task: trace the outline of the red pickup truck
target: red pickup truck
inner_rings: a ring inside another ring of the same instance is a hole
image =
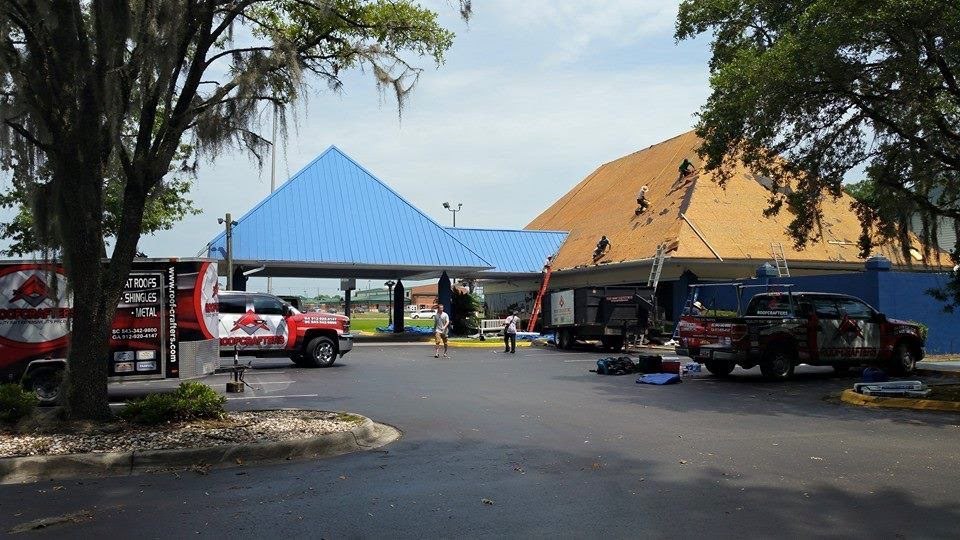
[[[287,356],[300,367],[328,367],[352,349],[353,343],[349,318],[342,315],[323,313],[302,313],[273,294],[233,291],[219,291],[219,335],[221,356],[233,356],[235,351],[245,355],[264,357]]]
[[[727,376],[738,364],[746,370],[759,365],[764,376],[771,379],[790,379],[797,364],[833,366],[839,372],[864,364],[881,365],[900,375],[911,372],[924,355],[925,335],[919,324],[889,318],[861,300],[850,295],[809,292],[767,292],[753,296],[742,316],[728,317],[682,315],[678,327],[678,354],[688,356],[701,363],[714,375]]]

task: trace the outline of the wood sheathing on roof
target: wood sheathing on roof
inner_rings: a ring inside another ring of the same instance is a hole
[[[700,170],[701,162],[696,152],[701,140],[692,131],[602,165],[527,225],[527,229],[570,231],[554,262],[555,270],[649,259],[654,256],[658,244],[666,243],[670,257],[735,260],[755,259],[759,263],[771,260],[771,244],[781,242],[788,262],[860,262],[858,240],[861,230],[858,218],[851,208],[852,198],[845,193],[838,199],[826,195],[823,204],[822,238],[798,251],[786,231],[792,215],[785,207],[776,217],[765,217],[762,212],[768,205],[770,193],[759,178],[740,165],[724,187],[720,187],[710,173],[696,174],[687,182],[678,182],[678,166],[685,157]],[[884,243],[873,250],[899,265],[905,264],[898,244]],[[635,217],[636,195],[643,184],[648,186],[647,199],[651,206],[642,214]],[[611,246],[600,260],[595,262],[592,255],[601,234],[608,237]],[[949,261],[945,253],[940,253],[941,265]],[[914,248],[921,244],[913,237]]]

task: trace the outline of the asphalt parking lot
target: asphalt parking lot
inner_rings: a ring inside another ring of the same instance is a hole
[[[93,518],[37,532],[52,536],[173,537],[195,536],[380,537],[683,537],[708,534],[712,537],[955,537],[960,510],[956,487],[960,478],[960,418],[951,414],[859,409],[827,398],[854,380],[833,376],[829,369],[801,368],[796,380],[786,384],[764,383],[757,370],[736,373],[729,381],[697,376],[679,385],[660,387],[634,384],[635,376],[598,376],[588,372],[598,353],[522,348],[513,356],[494,349],[451,349],[452,360],[434,359],[429,345],[361,345],[330,369],[302,370],[283,360],[259,360],[246,378],[253,388],[228,398],[231,409],[298,407],[353,411],[401,428],[404,438],[382,449],[330,459],[213,471],[205,475],[189,472],[0,487],[0,530],[41,517],[89,509]],[[208,382],[221,390],[227,375],[217,375]]]

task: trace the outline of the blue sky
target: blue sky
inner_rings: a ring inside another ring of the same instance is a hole
[[[450,225],[451,215],[440,206],[443,201],[463,202],[457,225],[473,227],[521,228],[600,164],[638,150],[692,128],[695,113],[708,95],[708,39],[675,44],[672,37],[677,1],[476,0],[470,25],[461,22],[451,0],[424,1],[439,12],[445,25],[458,35],[444,65],[435,70],[428,64],[400,122],[393,100],[378,94],[371,73],[348,73],[342,93],[331,93],[319,82],[297,107],[296,123],[289,126],[289,139],[277,159],[278,185],[333,143],[441,224]],[[244,153],[222,153],[214,163],[202,163],[191,195],[204,214],[188,218],[178,226],[141,239],[141,250],[151,256],[193,256],[221,230],[215,219],[228,211],[239,217],[269,193],[269,160],[262,171]],[[335,292],[335,281],[275,280],[276,292]],[[263,280],[252,280],[252,288],[264,288]]]

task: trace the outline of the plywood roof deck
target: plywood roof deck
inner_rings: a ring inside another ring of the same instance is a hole
[[[758,264],[771,259],[771,243],[782,243],[788,262],[860,262],[858,240],[861,226],[850,205],[854,201],[847,193],[836,199],[825,197],[822,239],[797,250],[786,231],[792,216],[785,207],[776,217],[765,217],[762,212],[768,205],[770,192],[755,175],[741,165],[724,187],[720,187],[711,174],[695,174],[686,181],[678,182],[678,165],[686,157],[700,170],[701,163],[696,153],[700,140],[692,131],[602,165],[527,225],[528,229],[570,231],[554,262],[554,269],[567,269],[651,259],[660,243],[666,243],[671,257],[734,260],[757,260]],[[882,254],[898,265],[906,264],[898,246],[889,242],[875,249],[875,254]],[[635,217],[636,195],[643,184],[648,186],[647,199],[651,206],[642,214]],[[594,261],[592,255],[597,242],[603,234],[609,238],[610,248],[599,261]],[[940,252],[940,264],[947,264],[946,255]],[[920,248],[919,242],[913,237],[914,246]],[[703,235],[702,240],[693,227]]]

